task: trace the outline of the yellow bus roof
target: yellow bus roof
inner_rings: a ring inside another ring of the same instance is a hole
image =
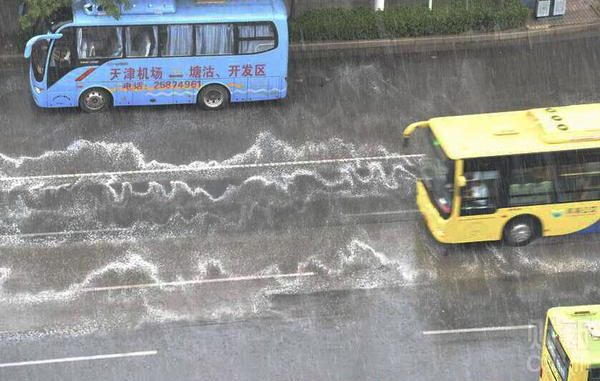
[[[600,305],[585,305],[583,306],[561,307],[551,308],[548,312],[548,316],[556,332],[563,347],[571,360],[581,364],[587,364],[593,366],[600,366]]]
[[[578,105],[507,112],[432,118],[428,124],[447,156],[452,159],[463,159],[483,157],[594,148],[600,148],[600,104]]]

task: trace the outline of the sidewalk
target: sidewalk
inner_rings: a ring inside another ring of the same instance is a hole
[[[566,12],[564,16],[555,18],[553,17],[536,20],[531,18],[526,27],[531,30],[536,29],[569,25],[576,25],[600,23],[600,0],[567,0]]]

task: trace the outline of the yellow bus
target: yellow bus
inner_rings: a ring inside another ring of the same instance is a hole
[[[549,309],[547,314],[540,361],[540,381],[600,381],[600,305],[593,306],[559,307]]]
[[[428,121],[411,124],[403,132],[405,143],[413,133],[423,140],[418,147],[425,151],[417,184],[417,205],[430,231],[437,241],[444,243],[460,243],[504,240],[508,245],[521,246],[540,236],[555,236],[579,232],[600,231],[600,103],[497,113],[434,118]]]

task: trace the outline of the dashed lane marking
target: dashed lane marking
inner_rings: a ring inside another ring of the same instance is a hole
[[[207,279],[182,281],[166,282],[139,284],[111,286],[87,288],[80,289],[83,292],[101,292],[122,290],[151,288],[172,287],[180,286],[197,285],[220,283],[243,282],[262,280],[273,280],[291,278],[305,278],[314,276],[316,274],[312,272],[306,272],[304,273],[281,274],[250,276],[246,276],[223,278]]]
[[[58,232],[51,232],[29,233],[6,235],[1,235],[0,239],[21,238],[32,238],[51,237],[58,236],[81,235],[89,234],[108,233],[119,233],[128,232],[132,230],[131,228],[111,228],[107,229],[81,230],[66,231]]]
[[[5,363],[0,363],[0,368],[9,368],[30,366],[63,363],[104,360],[136,357],[153,356],[158,354],[158,350],[151,350],[149,351],[145,351],[122,353],[108,354],[88,356],[73,357],[59,358],[40,360]]]
[[[423,331],[422,334],[426,336],[454,334],[480,333],[489,332],[515,331],[516,330],[527,330],[536,328],[535,325],[528,324],[526,325],[504,326],[487,327],[475,328],[453,329],[447,330],[441,330]]]

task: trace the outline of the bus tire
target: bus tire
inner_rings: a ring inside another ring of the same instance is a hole
[[[525,246],[537,238],[538,238],[541,233],[541,228],[539,220],[532,216],[522,216],[511,219],[505,226],[503,234],[503,241],[510,246]]]
[[[219,110],[225,108],[229,103],[230,99],[230,95],[228,90],[224,86],[220,85],[208,85],[203,87],[198,96],[198,102],[203,109],[208,110]]]
[[[112,105],[112,97],[110,93],[104,89],[100,88],[90,88],[83,92],[81,96],[79,102],[80,108],[84,111],[88,113],[93,113],[105,111]]]

